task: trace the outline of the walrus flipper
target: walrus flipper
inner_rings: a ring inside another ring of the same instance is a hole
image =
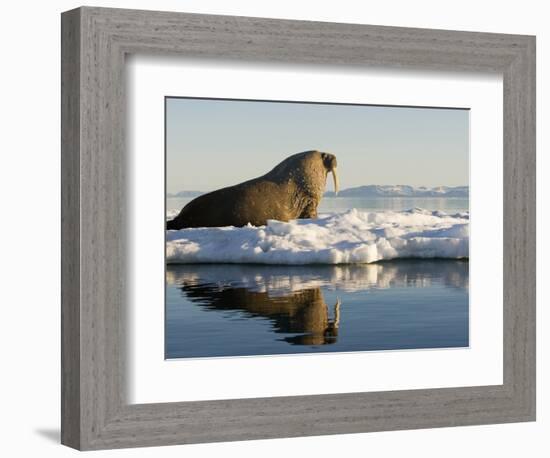
[[[317,218],[317,207],[318,203],[316,202],[311,202],[306,206],[302,212],[299,217],[299,219],[313,219]]]

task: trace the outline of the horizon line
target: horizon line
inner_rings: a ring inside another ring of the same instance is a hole
[[[433,189],[443,187],[453,188],[462,187],[470,187],[469,184],[463,185],[438,185],[434,186],[418,185],[394,184],[368,184],[364,185],[353,186],[347,188],[343,188],[339,191],[341,192],[345,190],[351,189],[368,186],[409,186],[415,188],[420,188]],[[200,192],[202,193],[211,192],[218,189],[222,189],[225,187],[234,186],[229,184],[228,186],[224,186],[221,188],[217,188],[207,191],[200,190],[196,189],[181,189],[175,192],[167,192],[167,194],[172,194],[182,192]],[[328,192],[335,192],[329,190]]]

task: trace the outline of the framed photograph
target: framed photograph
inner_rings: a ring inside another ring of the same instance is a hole
[[[319,435],[535,420],[535,37],[528,36],[83,7],[62,14],[62,444],[82,450]]]

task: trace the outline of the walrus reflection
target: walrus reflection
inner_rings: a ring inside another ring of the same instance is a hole
[[[241,287],[237,288],[225,287],[213,284],[200,284],[188,283],[184,281],[180,286],[182,292],[188,300],[208,309],[223,310],[238,310],[246,312],[250,317],[262,317],[271,320],[275,333],[298,334],[281,339],[293,345],[320,345],[336,343],[340,321],[340,300],[334,304],[331,316],[323,295],[321,288],[317,287],[301,290],[282,296],[271,297],[268,293],[254,291]]]
[[[328,307],[324,306],[326,314],[320,313],[314,308],[306,308],[304,312],[303,322],[305,330],[309,333],[284,338],[283,340],[291,344],[300,345],[319,345],[336,343],[340,321],[340,300],[338,299],[334,306],[333,316],[332,320],[328,319]],[[317,324],[317,326],[312,326],[308,327],[308,324]],[[310,317],[312,314],[317,316]]]

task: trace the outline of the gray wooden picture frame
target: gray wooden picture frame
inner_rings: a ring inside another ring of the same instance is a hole
[[[535,37],[528,36],[314,22],[84,7],[62,13],[62,444],[82,450],[349,433],[535,420]],[[307,64],[326,64],[494,72],[503,74],[504,146],[504,298],[503,385],[189,402],[136,405],[126,402],[126,269],[125,204],[126,200],[125,99],[125,55],[139,53]]]

